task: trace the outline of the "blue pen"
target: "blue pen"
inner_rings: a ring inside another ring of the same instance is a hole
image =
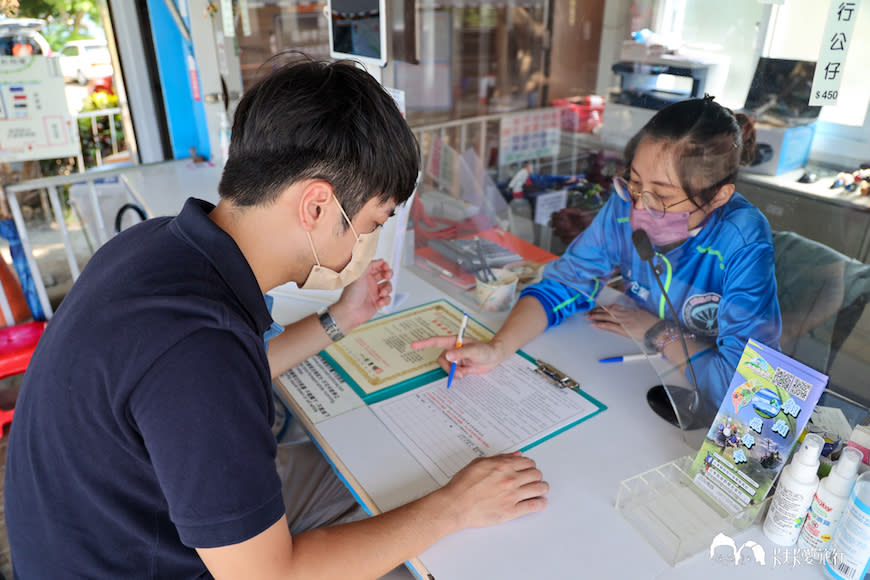
[[[462,346],[465,330],[466,330],[469,318],[467,313],[463,313],[463,318],[460,326],[455,345],[455,348],[459,348]],[[447,388],[449,389],[452,383],[457,363],[455,360],[451,365],[451,366],[447,381]]]
[[[600,363],[612,363],[627,362],[639,360],[645,360],[649,356],[650,358],[657,357],[661,357],[661,354],[644,355],[646,354],[631,354],[627,355],[617,356],[600,359],[599,360]]]

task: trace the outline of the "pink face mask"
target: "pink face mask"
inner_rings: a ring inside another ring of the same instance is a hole
[[[638,210],[632,205],[630,212],[630,224],[633,231],[641,229],[645,230],[653,244],[660,247],[670,245],[684,240],[689,237],[689,218],[692,212],[667,212],[660,218],[651,216],[645,209]]]

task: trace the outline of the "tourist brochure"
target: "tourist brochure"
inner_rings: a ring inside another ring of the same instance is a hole
[[[728,512],[735,513],[764,500],[804,429],[827,383],[828,377],[773,349],[750,339],[745,348],[726,395],[691,467],[691,473],[696,484]]]

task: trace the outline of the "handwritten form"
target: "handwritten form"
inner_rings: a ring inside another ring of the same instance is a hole
[[[475,458],[526,449],[556,433],[600,411],[601,407],[577,392],[559,388],[534,371],[535,365],[519,355],[514,356],[487,374],[468,376],[454,382],[448,391],[444,379],[369,406],[375,414],[440,485],[446,484],[453,475]]]

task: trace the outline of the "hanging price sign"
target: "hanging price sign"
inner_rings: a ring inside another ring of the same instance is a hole
[[[837,103],[844,66],[849,45],[853,32],[858,10],[861,0],[832,0],[827,13],[827,22],[814,75],[813,83],[809,102],[809,106],[818,106],[833,105]]]

